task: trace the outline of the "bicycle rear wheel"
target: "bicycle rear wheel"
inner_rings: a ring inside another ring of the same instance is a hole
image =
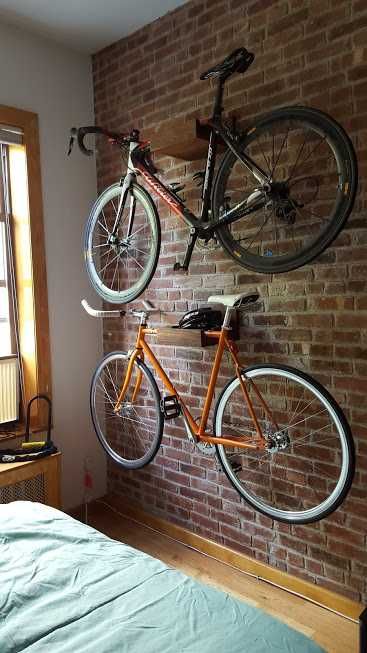
[[[242,449],[235,447],[216,446],[217,455],[229,480],[242,497],[256,509],[273,519],[289,523],[310,523],[324,518],[336,509],[344,499],[352,483],[354,472],[354,446],[349,426],[340,408],[328,392],[317,382],[309,376],[293,368],[277,365],[259,365],[244,370],[242,374],[263,434],[267,441],[267,449]],[[257,435],[237,376],[227,384],[217,402],[214,417],[215,435]],[[272,417],[267,414],[254,388],[261,394]]]
[[[134,300],[144,291],[154,274],[159,257],[161,236],[159,219],[154,203],[147,192],[136,183],[131,186],[119,224],[116,236],[112,235],[122,190],[120,184],[116,183],[105,190],[97,200],[93,207],[85,230],[84,241],[84,253],[87,271],[93,287],[104,300],[113,303],[127,303]],[[130,233],[127,232],[131,224]]]
[[[274,111],[257,120],[247,131],[240,149],[255,162],[271,180],[268,188],[263,187],[232,151],[228,151],[219,168],[213,191],[213,213],[215,221],[247,198],[257,189],[263,191],[263,200],[257,209],[228,226],[220,226],[216,232],[223,247],[240,265],[261,273],[273,273],[286,272],[304,265],[322,253],[334,240],[346,221],[353,207],[357,186],[357,166],[355,153],[351,141],[341,126],[323,112],[306,107],[289,107]]]
[[[98,438],[106,453],[120,466],[127,469],[136,469],[147,465],[155,456],[159,448],[162,437],[164,420],[160,405],[160,393],[152,374],[145,364],[139,359],[135,360],[131,379],[128,389],[121,407],[117,413],[114,410],[120,390],[126,375],[129,358],[127,353],[121,352],[112,352],[103,359],[97,368],[92,379],[90,394],[90,405],[93,424]],[[134,397],[134,391],[138,377],[142,380],[139,389]]]

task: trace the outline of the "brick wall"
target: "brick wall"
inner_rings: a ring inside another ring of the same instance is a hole
[[[209,116],[214,88],[198,79],[203,69],[243,44],[256,53],[256,61],[246,76],[235,76],[226,86],[225,108],[244,119],[269,109],[292,103],[311,105],[331,113],[349,131],[358,153],[360,184],[354,211],[337,241],[315,264],[282,276],[255,275],[236,265],[221,250],[207,252],[196,249],[188,276],[173,272],[172,264],[186,249],[187,229],[158,202],[162,226],[162,250],[157,272],[145,295],[165,311],[164,322],[176,322],[182,312],[203,304],[213,290],[228,292],[259,290],[262,300],[256,309],[242,316],[240,349],[246,362],[284,362],[310,372],[331,390],[343,407],[352,425],[357,451],[357,471],[353,489],[341,508],[329,518],[313,525],[295,527],[273,522],[242,503],[218,470],[213,460],[189,446],[180,419],[166,424],[162,447],[153,464],[132,474],[110,467],[109,488],[139,502],[148,510],[277,567],[352,598],[367,600],[367,507],[366,500],[367,462],[367,436],[365,398],[367,387],[367,233],[366,229],[367,107],[367,6],[365,0],[194,0],[93,56],[96,123],[117,130],[154,127],[168,118],[181,115]],[[196,414],[207,383],[212,355],[211,349],[155,348]],[[203,167],[203,162],[189,163],[163,157],[158,164],[167,170],[167,179],[188,181],[187,197],[197,205],[198,191],[189,183],[193,173]],[[121,164],[117,152],[101,143],[97,162],[99,190],[118,178]],[[104,346],[107,351],[132,345],[135,323],[128,320],[123,327],[110,319],[104,326]],[[223,384],[234,372],[224,364],[220,380]]]

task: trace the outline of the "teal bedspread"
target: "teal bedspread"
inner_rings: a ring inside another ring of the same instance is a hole
[[[202,585],[150,556],[113,540],[56,510],[36,503],[17,502],[0,506],[0,653],[7,653],[218,653],[320,653],[321,649],[309,639],[261,611],[212,588]]]

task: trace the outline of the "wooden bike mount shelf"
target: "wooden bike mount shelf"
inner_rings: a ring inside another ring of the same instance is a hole
[[[218,337],[214,336],[210,338],[210,331],[202,329],[184,329],[173,326],[164,326],[156,328],[157,344],[171,346],[192,348],[213,346],[218,344]],[[231,330],[229,333],[231,340],[239,340],[239,322],[238,311],[232,316],[231,323]]]
[[[207,155],[208,147],[208,143],[210,136],[210,128],[206,120],[192,119],[189,120],[184,117],[170,119],[164,122],[162,126],[143,130],[142,135],[144,139],[151,141],[153,154],[163,154],[180,159],[191,161],[205,159]],[[224,151],[226,146],[222,140],[218,136],[218,143],[217,147],[218,151]]]
[[[157,344],[193,348],[199,348],[217,344],[218,340],[207,336],[204,330],[200,329],[181,329],[169,326],[157,328]]]

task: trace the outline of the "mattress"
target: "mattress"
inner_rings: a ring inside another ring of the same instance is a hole
[[[0,653],[7,653],[162,653],[320,653],[321,649],[313,641],[262,611],[215,589],[202,584],[144,553],[111,539],[55,509],[37,503],[16,502],[0,506]]]

